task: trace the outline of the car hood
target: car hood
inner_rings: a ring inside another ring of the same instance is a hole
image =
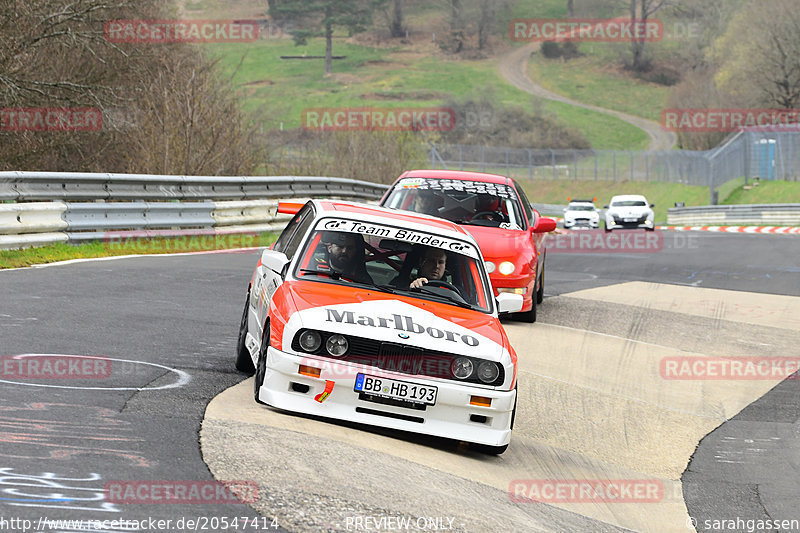
[[[618,207],[611,207],[607,210],[609,214],[618,216],[623,217],[639,217],[644,215],[648,215],[652,212],[650,208],[646,206],[622,206]]]
[[[517,256],[523,251],[531,248],[531,242],[528,232],[521,230],[512,230],[494,227],[474,226],[465,225],[461,227],[472,235],[477,242],[483,255],[486,260],[500,260],[511,259]]]
[[[596,218],[600,215],[595,211],[569,211],[569,210],[564,213],[564,217],[567,218],[585,217],[586,218]]]
[[[284,284],[294,304],[284,331],[282,348],[289,352],[295,333],[300,329],[309,328],[418,347],[430,350],[477,357],[500,362],[509,356],[508,339],[498,319],[492,315],[440,303],[366,289],[361,289],[329,283],[306,281],[293,281]]]

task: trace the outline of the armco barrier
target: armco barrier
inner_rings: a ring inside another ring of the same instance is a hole
[[[14,201],[22,203],[0,204],[0,250],[41,245],[57,242],[81,242],[106,239],[109,231],[118,236],[152,236],[264,232],[281,230],[290,216],[276,214],[277,200],[285,198],[304,199],[311,197],[365,201],[376,201],[387,190],[387,185],[341,178],[281,176],[265,177],[166,176],[121,174],[31,172],[0,172],[0,201]]]
[[[0,204],[0,234],[24,234],[60,231],[67,227],[67,222],[62,218],[67,206],[64,202],[37,202],[24,204]]]
[[[669,225],[689,226],[712,225],[729,225],[733,226],[748,225],[775,225],[800,226],[800,204],[775,204],[749,205],[731,205],[671,208],[668,210],[667,221]]]
[[[170,200],[234,200],[299,197],[329,197],[336,196],[354,199],[377,199],[387,190],[387,185],[342,178],[281,176],[261,177],[228,177],[83,173],[21,172],[0,172],[0,200],[25,201],[56,200],[82,201],[105,200],[123,201]]]
[[[269,224],[281,221],[286,222],[290,217],[286,215],[276,215],[277,201],[273,200],[250,200],[245,201],[215,202],[215,207],[211,214],[216,226],[221,227],[240,225]]]
[[[68,202],[64,217],[67,223],[67,231],[71,232],[95,230],[146,229],[181,227],[211,227],[215,225],[211,213],[215,207],[214,202],[207,201],[203,202],[153,202],[77,203]]]

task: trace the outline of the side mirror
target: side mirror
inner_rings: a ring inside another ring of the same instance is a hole
[[[523,306],[523,296],[519,294],[505,293],[500,293],[496,298],[497,305],[499,313],[513,313],[521,311]]]
[[[557,227],[555,219],[544,217],[539,217],[533,227],[533,233],[548,233],[554,231]]]
[[[270,249],[265,249],[262,254],[261,262],[264,267],[282,275],[284,269],[289,262],[288,258],[284,253],[275,251]]]
[[[655,207],[655,204],[650,204],[651,209],[652,208]]]
[[[608,205],[604,205],[604,209],[608,209],[610,207]]]

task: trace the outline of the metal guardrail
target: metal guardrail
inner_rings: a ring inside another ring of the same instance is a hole
[[[668,208],[667,221],[668,225],[791,225],[800,226],[800,204],[766,204],[760,205],[747,204],[743,205],[708,206]]]
[[[56,242],[82,242],[112,238],[202,234],[251,233],[280,230],[290,217],[276,214],[277,199],[319,197],[366,201],[379,199],[388,187],[382,184],[339,178],[281,176],[273,177],[234,177],[166,176],[118,174],[32,172],[0,172],[0,200],[11,200],[19,203],[0,203],[0,249],[36,246]],[[30,200],[52,200],[47,202]]]
[[[87,173],[28,172],[0,172],[0,200],[23,201],[63,200],[80,201],[109,200],[236,200],[297,197],[302,196],[338,196],[356,199],[377,199],[386,191],[387,185],[343,178],[325,177],[272,176],[264,177],[235,177],[152,175]]]

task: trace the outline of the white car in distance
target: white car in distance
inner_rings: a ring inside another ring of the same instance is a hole
[[[595,229],[599,228],[600,215],[592,200],[588,200],[568,199],[569,203],[564,210],[564,217],[563,225],[565,229]]]
[[[650,231],[654,230],[654,213],[652,209],[655,204],[649,204],[646,198],[641,195],[619,195],[612,197],[610,204],[605,206],[605,230],[610,231],[617,229],[638,229],[643,228]]]

